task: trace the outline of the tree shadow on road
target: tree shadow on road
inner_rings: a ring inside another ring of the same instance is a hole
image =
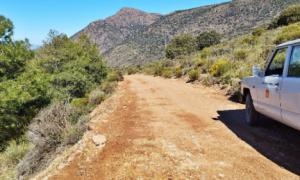
[[[251,127],[246,124],[245,119],[245,110],[229,110],[227,111],[218,111],[219,116],[218,120],[222,121],[226,126],[240,138],[244,141],[250,145],[263,155],[275,163],[284,168],[300,176],[300,132],[275,121],[265,119],[261,121],[258,127]]]

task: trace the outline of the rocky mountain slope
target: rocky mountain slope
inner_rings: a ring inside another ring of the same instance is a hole
[[[104,20],[96,21],[92,23],[73,37],[77,38],[79,34],[84,33],[88,35],[99,47],[111,66],[125,66],[133,64],[139,64],[158,59],[164,56],[164,46],[171,40],[173,36],[184,33],[190,33],[195,34],[206,31],[214,30],[222,34],[228,38],[249,32],[255,27],[268,22],[285,8],[294,3],[300,2],[300,0],[234,0],[230,2],[220,4],[201,7],[187,10],[177,11],[167,15],[149,14],[138,10],[126,8],[121,10],[115,15]]]
[[[123,8],[116,14],[104,20],[99,20],[91,23],[85,28],[79,32],[74,35],[73,38],[78,38],[82,33],[86,34],[90,37],[91,41],[97,44],[101,52],[104,53],[113,48],[124,41],[130,35],[135,32],[142,31],[148,26],[160,18],[160,14],[151,14],[138,10],[130,8]]]

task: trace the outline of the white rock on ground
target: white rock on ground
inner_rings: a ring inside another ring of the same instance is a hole
[[[106,141],[106,137],[100,134],[96,135],[95,134],[92,138],[93,143],[98,147],[103,147],[105,145]]]

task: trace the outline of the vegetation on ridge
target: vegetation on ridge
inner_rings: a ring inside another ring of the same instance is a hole
[[[108,60],[109,65],[116,66],[142,65],[148,62],[163,58],[164,56],[165,45],[171,41],[176,36],[183,34],[189,34],[196,35],[203,32],[216,31],[221,34],[227,39],[245,34],[250,33],[252,28],[268,22],[285,8],[292,4],[299,3],[299,0],[269,0],[265,1],[259,0],[237,0],[229,2],[179,11],[167,15],[159,16],[143,12],[140,16],[132,16],[132,14],[136,14],[140,12],[136,10],[125,11],[127,13],[118,13],[113,16],[113,23],[110,22],[111,18],[94,22],[82,30],[79,34],[86,33],[100,48],[105,56]],[[125,28],[119,28],[120,26]]]
[[[300,19],[297,21],[289,21],[288,25],[279,27],[274,29],[270,29],[263,27],[259,27],[253,30],[252,33],[234,38],[209,47],[206,47],[200,51],[194,51],[194,46],[192,46],[193,51],[190,53],[182,53],[174,58],[169,56],[165,59],[149,63],[139,69],[132,67],[128,68],[132,72],[140,71],[151,75],[167,77],[174,77],[179,78],[183,76],[187,77],[189,82],[198,80],[206,85],[217,85],[222,88],[227,90],[229,96],[239,97],[240,87],[240,80],[245,77],[251,75],[252,65],[259,65],[263,68],[273,48],[278,44],[283,42],[300,38]],[[181,48],[177,45],[184,47],[190,44],[194,44],[194,40],[191,35],[186,34],[180,38],[181,37],[175,37],[165,51],[170,51],[170,47],[174,47],[175,42],[179,39],[192,39],[185,44],[183,40],[181,44],[176,42],[177,48],[176,50]],[[289,13],[289,17],[298,17],[298,11],[291,11],[296,14]],[[280,15],[281,18],[285,14],[287,10]],[[300,6],[292,6],[292,9],[294,9]],[[199,35],[197,40],[201,39]],[[183,37],[190,37],[188,38],[181,38]],[[165,75],[167,71],[168,76]]]
[[[83,36],[74,41],[70,39],[65,35],[52,31],[49,34],[49,38],[44,43],[42,47],[35,51],[31,50],[28,40],[20,41],[12,41],[13,25],[10,20],[0,15],[0,127],[0,172],[0,179],[11,179],[16,177],[16,166],[27,152],[29,150],[29,152],[19,166],[18,171],[18,178],[29,175],[44,167],[55,150],[59,146],[64,146],[76,143],[81,137],[86,128],[86,123],[89,119],[88,113],[92,110],[94,106],[102,102],[113,90],[116,85],[116,81],[122,80],[122,74],[114,70],[107,67],[96,46],[89,41],[87,37]],[[29,130],[29,139],[25,136]]]

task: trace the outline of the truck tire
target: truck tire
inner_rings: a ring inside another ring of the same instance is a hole
[[[248,93],[246,97],[246,123],[251,126],[255,126],[259,123],[258,122],[260,115],[255,109],[254,104],[253,106],[253,101],[250,93]]]

